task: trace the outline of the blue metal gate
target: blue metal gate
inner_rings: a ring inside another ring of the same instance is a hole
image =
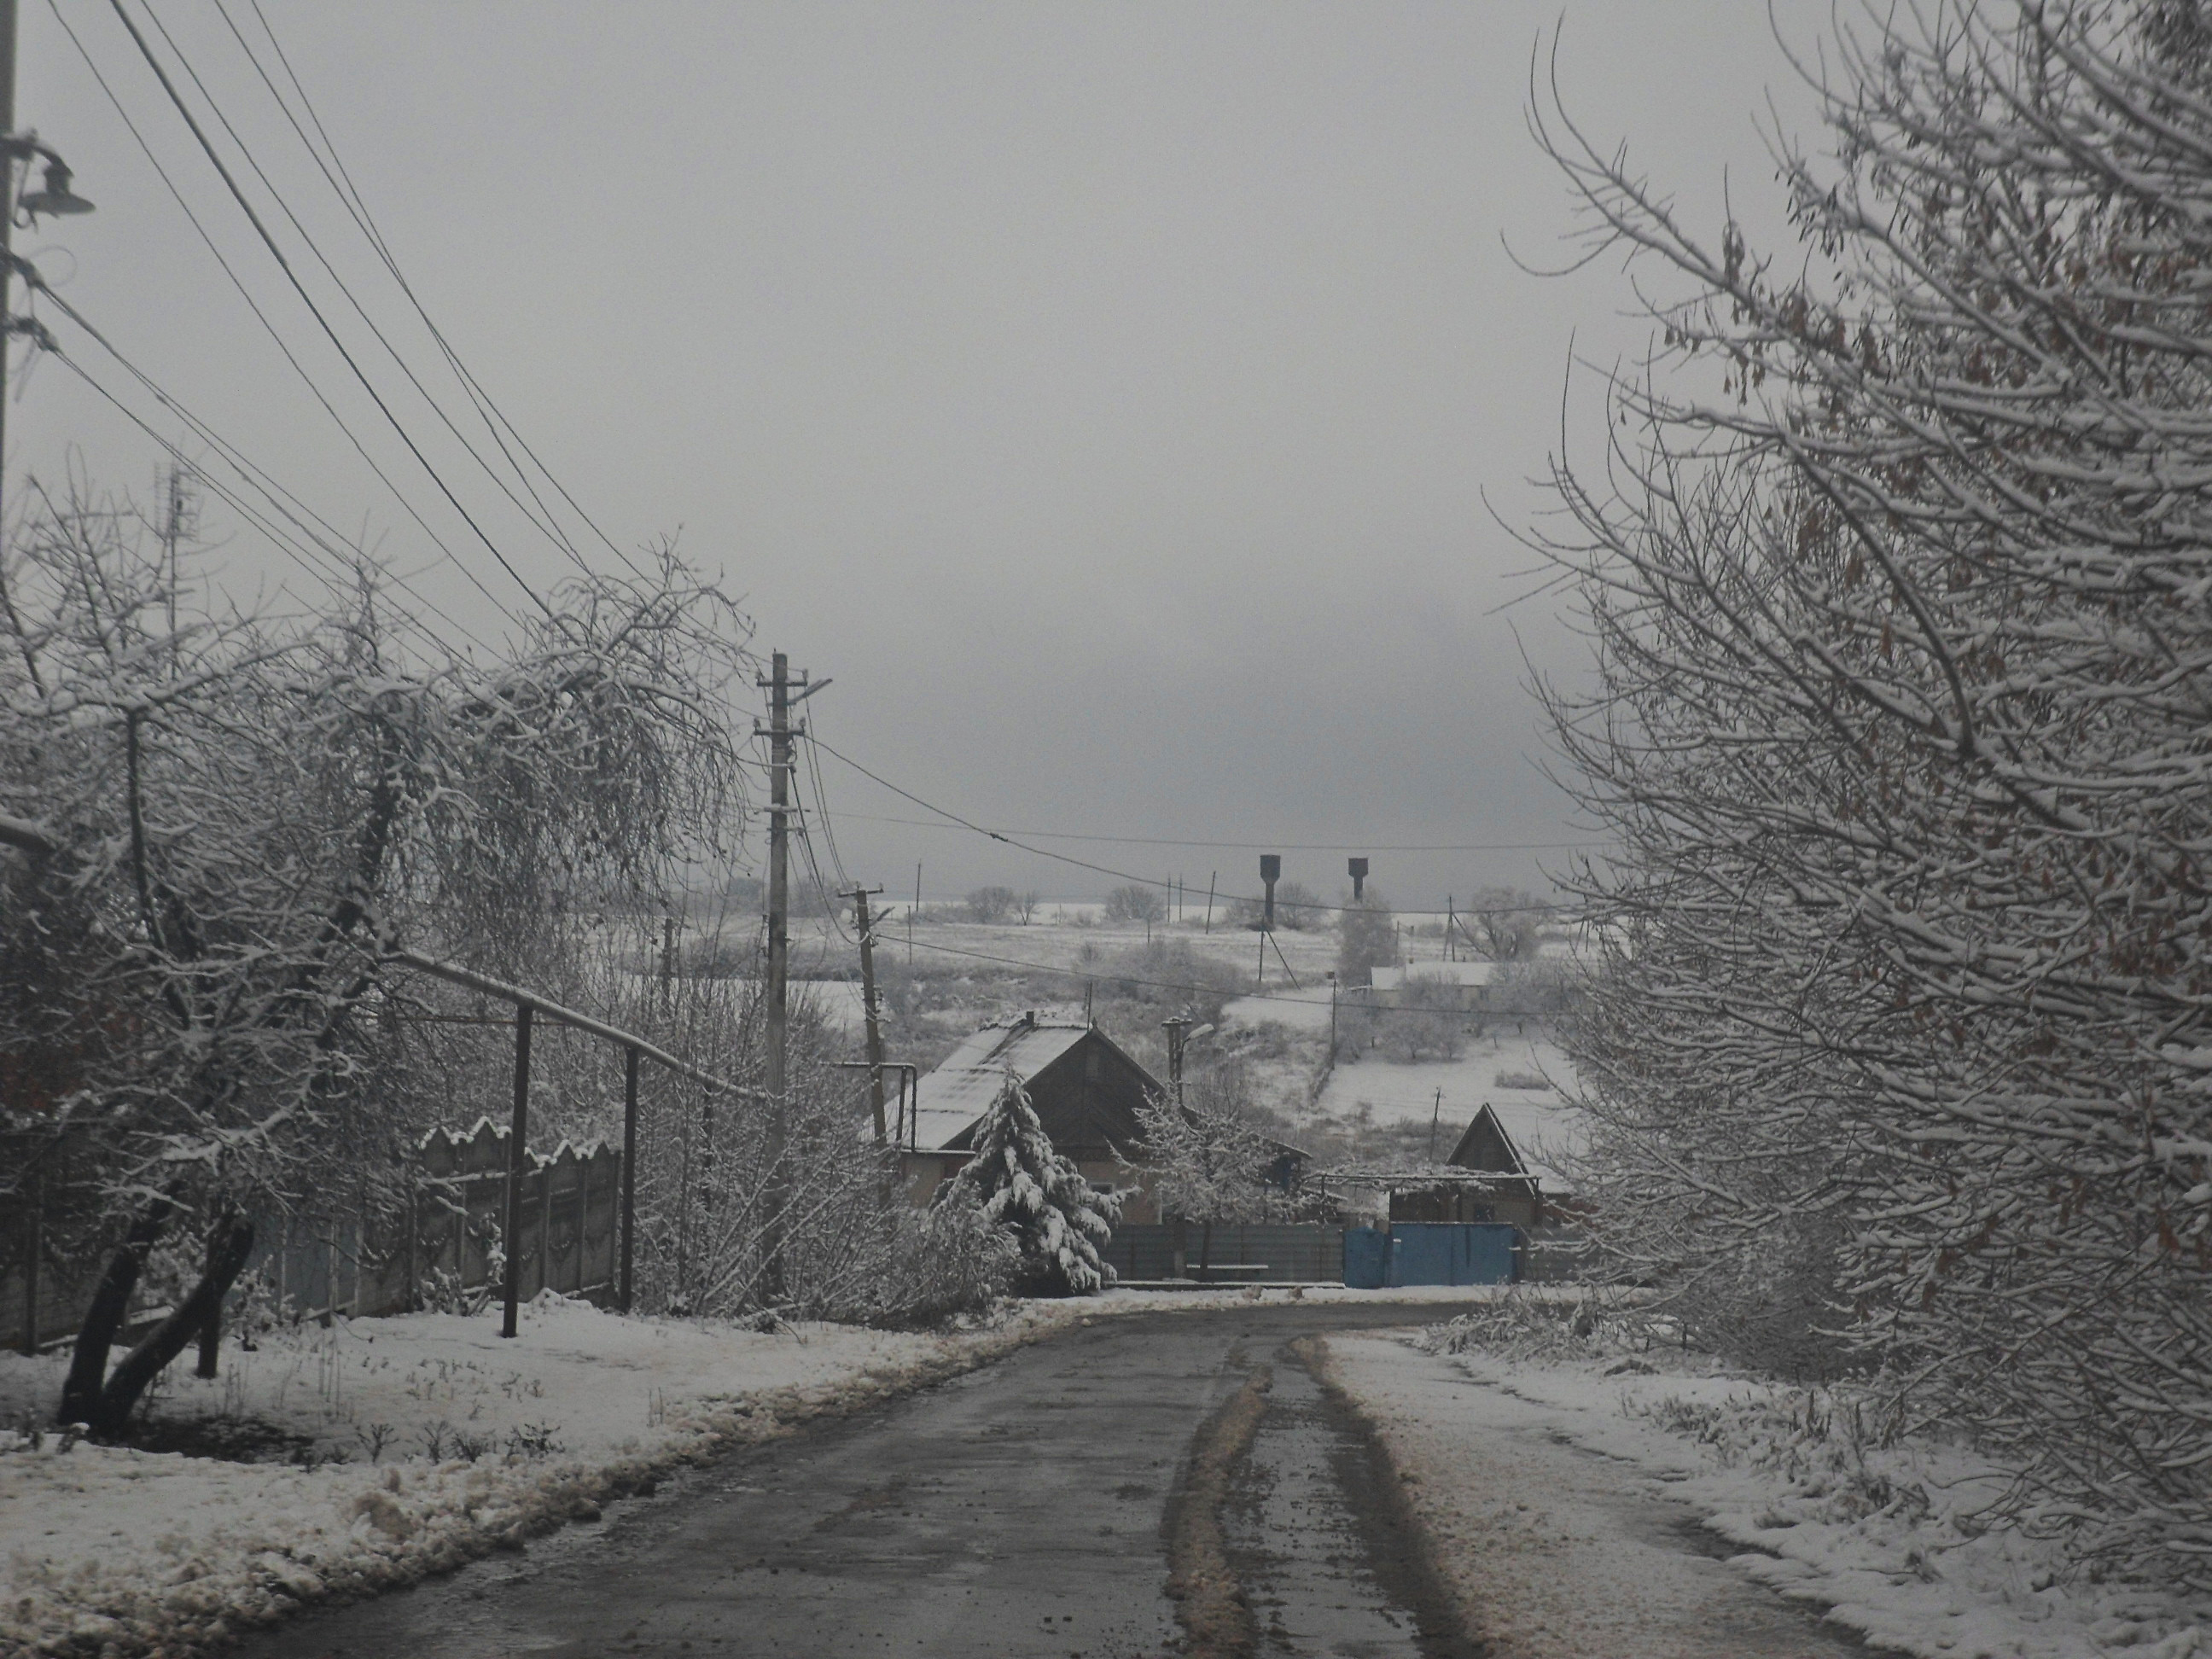
[[[1383,1288],[1388,1277],[1390,1239],[1387,1234],[1373,1227],[1346,1228],[1343,1240],[1343,1280],[1349,1288]]]
[[[1516,1246],[1517,1230],[1510,1225],[1399,1222],[1393,1224],[1387,1284],[1392,1286],[1431,1285],[1458,1285],[1511,1283],[1516,1277]]]
[[[1517,1252],[1518,1230],[1510,1225],[1398,1222],[1387,1232],[1373,1228],[1346,1229],[1344,1242],[1344,1282],[1350,1287],[1375,1288],[1434,1285],[1461,1285],[1511,1283],[1519,1278]]]

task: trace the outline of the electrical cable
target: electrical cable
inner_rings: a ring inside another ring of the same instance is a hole
[[[1013,829],[1005,833],[1042,840],[1247,851],[1379,853],[1416,853],[1419,854],[1585,849],[1610,846],[1614,842],[1595,841],[1558,841],[1439,844],[1396,844],[1364,842],[1300,843],[1156,837]],[[935,829],[960,827],[940,822],[877,814],[847,812],[842,815],[854,820]]]
[[[238,274],[165,167],[62,10],[58,0],[48,0],[55,18],[155,173],[222,270],[283,357],[370,470],[438,550],[504,617],[520,626],[521,621],[427,523],[333,405]]]
[[[953,956],[1003,964],[1059,977],[1079,980],[1105,980],[1168,990],[1222,994],[1222,987],[1195,981],[1168,981],[1114,971],[1090,971],[1081,968],[1062,968],[993,954],[936,944],[916,938],[914,947]],[[1240,992],[1227,1000],[1277,1002],[1310,1007],[1324,1006],[1310,997],[1294,997],[1260,991]],[[1389,1006],[1380,1012],[1458,1015],[1473,1012],[1463,1008]],[[1355,1003],[1354,1007],[1371,1006]]]
[[[544,507],[517,471],[518,482],[532,495],[532,505],[526,505],[498,471],[475,447],[380,326],[296,214],[149,1],[142,0],[149,19],[237,149],[303,243],[374,337],[447,430],[511,504],[587,575],[591,568],[550,516],[540,517]],[[264,72],[260,76],[273,95],[275,89]],[[248,56],[258,72],[261,68],[248,51]]]
[[[525,594],[551,620],[556,616],[550,604],[528,583],[476,520],[397,417],[310,295],[192,112],[121,0],[111,0],[111,4],[172,103],[294,290],[378,410],[477,538]]]
[[[138,368],[73,305],[46,285],[29,262],[15,258],[11,261],[34,298],[42,295],[237,472],[246,486],[266,501],[269,511],[290,524],[298,533],[297,538],[269,522],[262,510],[249,507],[127,405],[84,366],[49,340],[40,343],[179,463],[190,468],[271,543],[336,593],[357,580],[360,555],[337,530]],[[441,611],[404,575],[391,572],[388,579],[487,652],[490,645],[465,624]],[[417,614],[395,604],[394,609],[428,639],[453,656],[463,654]],[[330,570],[318,570],[307,561],[317,557],[328,562]],[[302,520],[301,514],[320,527],[320,533]]]
[[[607,534],[544,462],[475,376],[429,315],[398,265],[296,72],[257,0],[248,0],[277,60],[321,143],[320,149],[300,127],[289,106],[235,25],[222,1],[216,0],[216,8],[333,190],[345,205],[454,371],[490,433],[535,501],[541,500],[500,436],[501,427],[598,539],[641,581],[651,579]]]
[[[974,833],[1025,852],[1147,888],[1171,889],[1171,883],[1109,867],[1033,845],[1017,838],[1018,833],[1001,832],[982,826],[924,799],[893,783],[808,732],[801,732],[814,746],[907,800]],[[1534,903],[1528,905],[1476,907],[1464,913],[1471,915],[1548,913],[1559,908],[1555,905]],[[1363,907],[1300,903],[1300,911],[1342,915]],[[1257,898],[1225,893],[1223,896],[1232,902],[1258,903]]]

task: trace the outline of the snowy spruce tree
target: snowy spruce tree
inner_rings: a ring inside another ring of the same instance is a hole
[[[1055,1152],[1019,1079],[1012,1073],[976,1133],[975,1154],[937,1200],[941,1206],[974,1206],[1018,1247],[1012,1284],[1020,1294],[1054,1296],[1088,1294],[1115,1283],[1115,1272],[1099,1255],[1121,1213],[1119,1194],[1096,1192],[1071,1160]]]

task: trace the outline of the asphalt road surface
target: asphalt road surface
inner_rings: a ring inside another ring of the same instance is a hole
[[[1436,1310],[1279,1304],[1231,1311],[1109,1317],[879,1409],[818,1425],[665,1481],[655,1496],[609,1505],[606,1516],[406,1591],[302,1619],[245,1643],[246,1659],[601,1659],[601,1656],[914,1656],[917,1659],[1135,1659],[1188,1650],[1169,1589],[1170,1540],[1194,1442],[1250,1379],[1266,1379],[1267,1405],[1218,1506],[1220,1536],[1255,1654],[1469,1659],[1480,1651],[1458,1632],[1363,1425],[1312,1382],[1291,1343],[1303,1335],[1405,1324]]]

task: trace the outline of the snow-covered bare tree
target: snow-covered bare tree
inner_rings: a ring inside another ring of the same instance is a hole
[[[2200,1580],[2212,1555],[2212,40],[2202,7],[2176,0],[2028,0],[1876,13],[1825,58],[1832,158],[1780,154],[1801,246],[1786,258],[1756,252],[1734,222],[1703,239],[1614,151],[1553,112],[1546,139],[1578,190],[1597,248],[1626,248],[1688,282],[1686,297],[1653,302],[1662,346],[1645,373],[1616,380],[1607,467],[1557,476],[1582,532],[1550,550],[1577,575],[1599,658],[1595,686],[1552,690],[1560,745],[1625,856],[1583,876],[1613,951],[1574,1042],[1599,1122],[1597,1185],[1616,1245],[1711,1286],[1735,1275],[1739,1310],[1775,1294],[1745,1258],[1782,1244],[1790,1303],[1827,1317],[1883,1376],[1898,1413],[1943,1415],[2017,1460],[2021,1500],[2092,1547],[2148,1551]]]
[[[742,802],[727,690],[747,664],[742,618],[669,551],[647,580],[584,580],[557,591],[505,654],[479,661],[447,653],[398,619],[396,601],[366,574],[357,599],[332,615],[286,620],[234,615],[171,624],[162,570],[121,532],[127,518],[78,500],[44,507],[0,556],[0,873],[7,907],[0,1051],[9,1054],[8,1127],[49,1144],[68,1135],[94,1149],[106,1201],[92,1238],[108,1262],[78,1340],[60,1414],[114,1433],[149,1382],[203,1326],[252,1250],[253,1223],[363,1168],[391,1165],[398,1146],[378,1080],[378,1017],[401,1004],[387,953],[401,944],[506,969],[611,894],[658,895],[684,860],[713,852],[735,830]],[[210,1235],[203,1271],[171,1315],[110,1370],[109,1352],[150,1252],[185,1224]]]
[[[939,1195],[936,1207],[951,1212],[973,1211],[1013,1243],[1018,1254],[1013,1270],[1015,1289],[1029,1295],[1085,1295],[1115,1283],[1115,1271],[1100,1255],[1121,1212],[1119,1194],[1094,1188],[1072,1161],[1054,1151],[1018,1078],[1011,1072],[975,1133],[973,1156]]]
[[[1186,1084],[1181,1101],[1166,1095],[1152,1097],[1140,1108],[1144,1179],[1152,1189],[1164,1217],[1182,1224],[1196,1223],[1201,1231],[1198,1261],[1201,1278],[1209,1267],[1214,1227],[1289,1218],[1297,1208],[1290,1195],[1270,1180],[1283,1151],[1255,1126],[1249,1080],[1242,1064],[1227,1060],[1203,1069]]]

